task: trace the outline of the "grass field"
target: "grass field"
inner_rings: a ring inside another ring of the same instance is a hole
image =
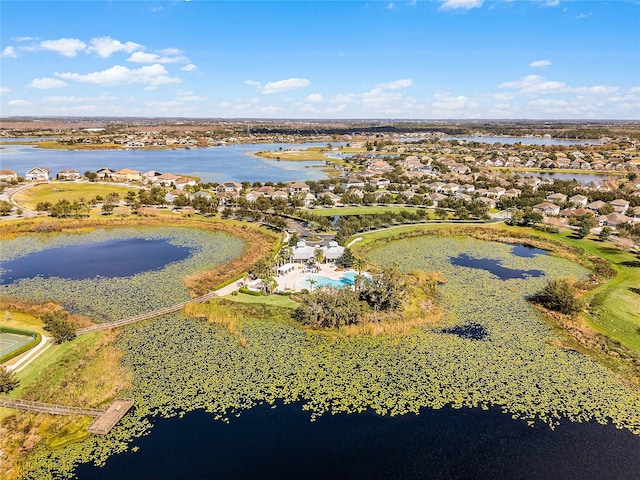
[[[414,207],[394,206],[356,206],[354,207],[336,207],[307,209],[309,212],[319,216],[337,216],[360,215],[365,215],[382,214],[388,212],[398,212],[404,210],[414,213],[418,210],[425,210]],[[433,217],[431,209],[426,211],[429,213],[429,219]]]
[[[98,195],[105,197],[110,193],[114,192],[119,194],[120,198],[124,198],[128,191],[137,189],[129,187],[99,183],[52,182],[39,184],[33,186],[15,194],[13,198],[16,203],[29,209],[35,209],[36,205],[41,202],[49,202],[54,204],[61,200],[65,199],[71,202],[76,201],[92,199]]]
[[[279,295],[257,296],[250,295],[242,293],[238,293],[237,295],[228,295],[224,297],[227,300],[240,303],[255,304],[264,304],[268,305],[295,309],[300,305],[286,296]]]

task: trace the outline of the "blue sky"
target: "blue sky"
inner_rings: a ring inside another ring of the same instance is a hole
[[[351,118],[440,119],[509,118],[544,119],[640,119],[640,2],[635,0],[593,1],[547,0],[316,1],[224,1],[28,1],[2,0],[0,7],[0,102],[2,115],[141,116],[263,118]]]

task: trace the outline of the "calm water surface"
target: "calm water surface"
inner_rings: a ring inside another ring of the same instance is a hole
[[[82,464],[76,472],[80,480],[143,479],[302,479],[315,480],[344,479],[467,479],[569,480],[637,479],[640,471],[640,438],[626,431],[593,423],[565,423],[553,431],[544,425],[530,427],[503,414],[499,410],[461,409],[421,410],[420,415],[384,417],[372,413],[325,415],[313,422],[297,403],[272,409],[268,406],[257,407],[243,413],[228,424],[214,421],[212,415],[199,411],[189,413],[183,418],[157,419],[150,435],[134,440],[139,452],[119,454],[111,457],[103,468]]]
[[[488,258],[475,258],[465,254],[461,254],[451,259],[451,264],[458,266],[467,267],[485,270],[495,275],[502,280],[517,279],[521,279],[529,277],[539,277],[545,274],[542,270],[518,270],[505,267],[501,265],[501,260],[499,260]]]
[[[481,136],[479,137],[471,136],[463,136],[461,137],[447,137],[442,140],[455,140],[467,142],[473,142],[494,144],[496,143],[507,144],[511,145],[512,144],[520,143],[524,145],[539,145],[543,146],[556,145],[572,146],[570,145],[589,145],[600,144],[599,140],[582,140],[546,138],[524,137]]]
[[[324,162],[292,162],[269,160],[252,155],[251,152],[284,149],[302,149],[312,146],[319,146],[327,144],[306,143],[308,144],[249,144],[202,148],[167,150],[90,150],[86,151],[74,150],[51,150],[19,145],[5,145],[0,151],[0,161],[2,168],[14,170],[21,176],[34,166],[44,166],[50,168],[54,177],[58,171],[65,169],[75,169],[82,173],[87,170],[95,171],[101,168],[108,167],[114,169],[131,168],[143,172],[154,170],[164,173],[168,172],[199,177],[203,182],[242,181],[260,181],[285,182],[293,180],[316,180],[328,177],[319,167],[325,166]]]
[[[99,277],[120,277],[131,276],[141,272],[160,269],[168,264],[188,258],[193,251],[189,248],[174,245],[167,239],[124,238],[95,243],[74,245],[52,248],[22,256],[2,263],[2,274],[0,278],[0,284],[7,284],[20,279],[41,276],[46,278],[54,276],[74,280],[80,280]]]

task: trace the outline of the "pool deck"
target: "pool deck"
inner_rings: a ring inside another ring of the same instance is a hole
[[[356,273],[355,270],[340,268],[332,264],[325,264],[319,265],[315,271],[310,271],[305,265],[301,264],[295,266],[293,269],[285,274],[279,275],[275,278],[278,285],[276,291],[296,291],[300,290],[299,281],[309,276],[314,275],[326,277],[335,280],[339,280],[343,277],[345,273]]]

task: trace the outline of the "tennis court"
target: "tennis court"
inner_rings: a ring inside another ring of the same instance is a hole
[[[0,332],[0,357],[10,353],[20,348],[33,340],[32,336],[16,334],[14,333]]]

